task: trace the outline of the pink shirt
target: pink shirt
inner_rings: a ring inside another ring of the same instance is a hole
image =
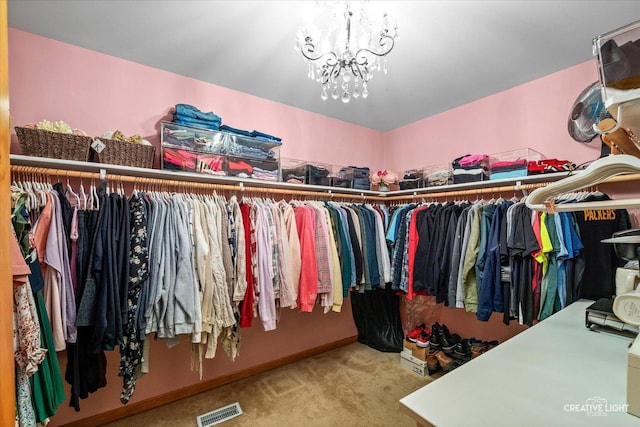
[[[318,292],[318,272],[315,245],[315,226],[316,222],[314,209],[306,206],[294,206],[297,230],[300,242],[301,265],[300,284],[299,283],[298,305],[303,312],[312,312]]]

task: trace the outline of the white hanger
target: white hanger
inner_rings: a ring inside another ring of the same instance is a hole
[[[99,198],[97,192],[96,186],[95,185],[95,181],[92,180],[90,190],[90,201],[91,201],[90,205],[93,209],[98,210],[100,209],[99,202]]]
[[[36,207],[42,208],[46,205],[47,199],[47,192],[48,190],[45,182],[41,182],[37,181],[35,184],[36,193],[38,196],[38,201]]]
[[[640,173],[640,158],[624,154],[612,155],[597,160],[592,163],[584,170],[574,175],[533,191],[527,199],[526,204],[531,210],[545,211],[549,210],[549,204],[555,196],[571,191],[595,185],[604,181],[608,178],[621,174],[632,173],[636,174]],[[640,207],[640,198],[630,198],[632,199],[608,200],[561,204],[552,206],[555,211],[578,211],[586,209],[617,209],[633,207]]]

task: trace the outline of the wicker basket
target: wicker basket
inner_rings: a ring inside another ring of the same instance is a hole
[[[90,148],[92,141],[92,137],[61,133],[50,131],[20,127],[15,127],[18,140],[24,155],[30,156],[51,158],[80,161],[89,161],[90,152]]]
[[[134,143],[102,138],[98,137],[98,139],[105,144],[105,148],[99,154],[95,152],[94,160],[101,163],[110,164],[133,167],[152,168],[155,154],[155,147],[151,145],[147,145],[139,143]]]

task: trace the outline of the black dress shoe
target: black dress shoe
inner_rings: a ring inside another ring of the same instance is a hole
[[[441,340],[441,345],[442,349],[446,352],[452,352],[458,343],[460,343],[461,339],[459,335],[457,334],[447,335],[443,333],[442,333],[440,338]]]
[[[456,345],[453,351],[453,356],[459,359],[465,359],[469,360],[471,357],[471,346],[469,340],[463,339]]]
[[[437,350],[441,349],[441,342],[440,333],[434,333],[435,324],[433,329],[432,327],[432,334],[429,341],[429,345],[431,349]]]

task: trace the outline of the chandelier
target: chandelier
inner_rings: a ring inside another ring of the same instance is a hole
[[[386,55],[391,51],[398,36],[397,24],[385,12],[380,20],[371,20],[368,11],[369,2],[346,2],[330,1],[316,3],[317,9],[316,22],[304,26],[298,31],[296,39],[296,49],[300,50],[309,67],[308,77],[322,84],[321,99],[326,100],[330,95],[334,100],[339,98],[346,104],[353,98],[368,98],[368,82],[373,76],[373,72],[382,68],[385,74],[387,73]]]

